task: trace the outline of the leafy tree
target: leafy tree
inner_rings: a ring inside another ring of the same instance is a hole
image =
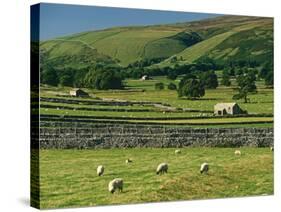
[[[62,86],[73,86],[73,79],[71,75],[69,75],[65,74],[67,75],[62,75],[59,80],[59,84]]]
[[[250,72],[243,75],[238,76],[236,80],[238,85],[238,94],[235,94],[233,97],[234,100],[243,99],[246,104],[248,102],[248,98],[247,98],[250,93],[256,93],[257,91],[256,87],[255,82],[256,79],[254,75]]]
[[[54,85],[52,86],[57,86],[59,82],[59,79],[57,74],[57,70],[56,70],[53,68],[49,66],[47,66],[43,68],[41,75],[41,81],[43,84]]]
[[[230,76],[227,70],[225,70],[227,69],[223,70],[221,84],[225,86],[230,86],[231,85]]]
[[[175,80],[177,77],[176,73],[174,71],[170,71],[169,73],[168,71],[167,77],[168,79]]]
[[[155,84],[155,89],[158,90],[163,90],[164,88],[164,84],[160,82]]]
[[[243,69],[239,68],[236,68],[235,71],[235,75],[238,76],[243,74]]]
[[[268,72],[265,78],[265,85],[269,86],[273,86],[274,81],[273,72],[274,71],[269,71],[271,72]]]
[[[100,68],[100,67],[96,69],[92,69],[86,74],[85,79],[85,85],[88,87],[94,88],[100,90],[117,89],[121,89],[123,88],[122,81],[120,74],[110,69],[106,70],[105,68]]]
[[[169,83],[167,87],[169,90],[176,90],[177,88],[176,84],[172,83]]]
[[[202,73],[200,77],[201,80],[204,84],[206,88],[209,88],[214,89],[218,87],[218,81],[217,76],[214,71],[209,71]]]
[[[265,79],[267,75],[267,73],[272,72],[273,72],[273,63],[271,62],[267,62],[264,64],[263,65],[258,74],[259,77]]]
[[[186,76],[180,81],[178,91],[178,96],[180,97],[185,96],[189,98],[199,98],[204,96],[205,94],[205,90],[204,85],[200,79],[196,79],[193,75],[188,75],[190,76]]]

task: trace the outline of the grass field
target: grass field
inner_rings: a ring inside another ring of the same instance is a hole
[[[73,207],[112,204],[134,203],[158,201],[183,200],[234,197],[260,195],[269,195],[273,194],[273,156],[271,151],[267,148],[241,148],[242,156],[234,156],[234,149],[230,148],[183,148],[181,155],[175,155],[173,148],[160,149],[154,148],[137,148],[133,149],[87,150],[40,150],[40,164],[41,208]],[[118,177],[124,178],[124,192],[112,194],[107,191],[108,181]],[[155,174],[155,169],[160,162],[167,162],[169,166],[168,174],[160,176]],[[210,165],[210,171],[206,176],[199,173],[200,164],[207,161]],[[96,167],[101,164],[105,166],[105,173],[101,178],[96,175]],[[131,158],[134,162],[130,164],[125,164],[126,158]]]
[[[41,101],[40,114],[50,115],[94,116],[102,118],[103,117],[115,118],[116,120],[129,118],[130,122],[142,123],[147,121],[132,120],[132,118],[147,118],[152,123],[167,124],[188,124],[190,125],[207,124],[211,127],[217,123],[222,127],[232,124],[239,127],[239,123],[244,126],[248,125],[251,126],[254,124],[270,127],[272,127],[274,110],[273,105],[273,88],[265,88],[263,80],[255,82],[259,91],[255,94],[249,94],[250,102],[244,104],[243,100],[236,101],[243,110],[247,110],[253,117],[227,118],[213,118],[213,111],[214,105],[220,102],[233,102],[232,96],[236,93],[235,88],[236,84],[234,79],[232,79],[233,83],[231,87],[220,86],[216,89],[206,89],[204,98],[192,100],[178,97],[177,91],[167,89],[167,85],[172,82],[178,85],[181,77],[173,81],[168,79],[164,76],[157,76],[150,80],[144,81],[133,79],[126,79],[124,82],[125,86],[125,90],[109,90],[105,91],[89,89],[84,89],[93,97],[89,98],[78,98],[66,97],[71,88],[67,87],[41,87],[40,97],[53,97],[57,99],[62,99],[79,100],[75,103],[62,103],[46,101]],[[99,105],[94,101],[113,101],[123,101],[136,102],[135,104],[125,106],[109,105]],[[154,106],[153,103],[158,103],[167,104],[176,110],[167,112],[167,108]],[[156,82],[161,82],[165,84],[165,90],[155,90],[154,86]],[[151,120],[154,118],[173,118],[173,120]],[[137,102],[152,102],[149,106]],[[84,104],[83,101],[91,100],[91,104]],[[193,120],[189,118],[198,118],[202,117],[204,118]],[[220,71],[217,71],[220,80]],[[67,95],[65,96],[56,96],[58,95]]]
[[[231,36],[237,33],[255,28],[256,27],[264,24],[264,22],[262,21],[256,21],[258,22],[253,22],[249,24],[245,24],[238,27],[236,27],[226,32],[217,35],[198,43],[190,47],[185,49],[181,52],[175,55],[179,58],[183,57],[184,61],[183,63],[191,63],[198,59],[213,49]],[[164,66],[169,65],[171,58],[168,58],[168,59],[156,65],[160,66]]]

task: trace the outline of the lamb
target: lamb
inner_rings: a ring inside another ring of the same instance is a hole
[[[109,182],[108,187],[109,192],[113,193],[112,194],[117,190],[119,190],[121,193],[123,189],[123,179],[121,178],[116,178],[114,179],[113,180]]]
[[[126,162],[126,164],[134,162],[132,160],[128,158],[125,162]]]
[[[235,150],[234,154],[237,155],[241,155],[241,151],[239,150]]]
[[[178,148],[176,151],[175,149],[175,154],[180,154],[181,152],[180,148],[179,150]]]
[[[104,171],[104,166],[100,165],[97,167],[97,175],[99,176],[103,175]]]
[[[206,175],[209,169],[209,164],[207,163],[203,163],[201,166],[200,171],[201,175],[202,173],[206,173]]]
[[[270,147],[270,149],[273,153],[274,150],[274,147]]]
[[[157,175],[167,173],[168,171],[168,164],[166,163],[162,163],[158,165],[156,172]]]

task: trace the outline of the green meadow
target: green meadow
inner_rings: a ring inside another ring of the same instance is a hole
[[[220,86],[216,89],[206,89],[204,97],[192,100],[178,97],[177,91],[167,89],[167,85],[172,82],[178,85],[181,77],[175,80],[170,80],[163,76],[157,76],[151,80],[143,81],[135,79],[128,79],[124,80],[125,90],[105,90],[85,89],[91,96],[87,98],[68,97],[69,91],[73,88],[67,87],[57,87],[47,86],[41,87],[41,97],[55,98],[59,100],[76,100],[76,103],[54,102],[43,100],[39,103],[41,104],[40,113],[47,115],[82,116],[93,117],[98,120],[106,119],[125,120],[131,123],[138,123],[181,124],[188,124],[192,127],[192,124],[209,124],[209,128],[219,123],[224,128],[223,124],[239,126],[252,126],[254,124],[271,127],[273,122],[273,89],[265,87],[263,81],[256,81],[257,93],[249,95],[250,102],[244,104],[243,100],[236,101],[243,110],[247,110],[251,117],[233,117],[221,118],[213,116],[214,105],[221,102],[235,102],[232,98],[237,91],[235,89],[235,80],[232,79],[233,85],[229,87]],[[123,101],[135,104],[127,105],[111,105],[109,101]],[[164,90],[155,90],[154,84],[161,81],[165,86]],[[167,112],[167,108],[155,105],[160,103],[175,109]],[[109,102],[108,105],[98,105],[100,101]],[[219,81],[220,79],[220,71],[218,71]],[[84,101],[90,101],[90,103],[84,103]],[[150,104],[144,104],[141,102],[147,102]],[[147,118],[147,120],[139,120],[139,119]]]
[[[72,207],[114,204],[139,203],[144,202],[167,201],[201,199],[235,197],[244,196],[269,195],[273,195],[273,153],[267,148],[240,148],[241,152],[241,156],[234,156],[234,148],[181,148],[181,154],[175,155],[175,148],[132,148],[134,149],[80,150],[41,150],[40,153],[40,208]],[[121,177],[124,181],[124,188],[122,193],[117,192],[112,195],[108,190],[108,184],[112,179]],[[160,162],[167,162],[169,166],[168,174],[160,175],[156,175],[155,171],[157,166]],[[208,174],[200,174],[199,169],[202,162],[208,162],[210,166]],[[98,165],[103,165],[105,168],[104,176],[98,177],[96,173],[96,169]],[[126,165],[125,160],[128,158],[133,159],[132,163]]]

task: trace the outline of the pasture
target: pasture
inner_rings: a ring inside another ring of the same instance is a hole
[[[217,123],[224,127],[223,123],[228,126],[232,124],[237,127],[244,126],[255,126],[272,127],[273,119],[273,89],[265,87],[263,81],[257,81],[257,93],[249,95],[250,102],[244,104],[243,100],[236,101],[243,110],[247,110],[251,117],[233,117],[221,118],[213,116],[213,111],[214,105],[220,102],[233,102],[232,97],[237,91],[235,91],[235,80],[232,78],[233,85],[229,87],[220,86],[216,89],[206,89],[204,98],[192,100],[178,97],[177,91],[167,89],[167,85],[172,82],[178,85],[181,77],[175,80],[170,80],[163,76],[157,76],[151,80],[143,81],[135,79],[128,79],[124,80],[125,90],[105,90],[83,89],[89,93],[91,97],[87,98],[80,98],[67,96],[71,88],[67,87],[58,87],[42,86],[40,96],[44,98],[56,98],[58,101],[63,100],[74,100],[77,102],[54,102],[43,99],[40,103],[40,113],[45,115],[82,116],[91,116],[98,120],[123,120],[137,123],[141,122],[143,123],[147,122],[159,124],[187,124],[190,126],[202,124],[202,126],[207,125],[214,127]],[[154,85],[158,82],[162,82],[165,86],[165,90],[155,90]],[[111,104],[112,100],[114,102],[126,102],[129,104],[119,105]]]
[[[175,155],[175,148],[135,148],[133,149],[109,149],[87,150],[40,150],[40,208],[47,208],[70,207],[101,205],[110,204],[121,204],[162,201],[202,199],[248,196],[263,195],[273,195],[273,154],[269,148],[240,148],[242,154],[239,157],[234,155],[235,148],[181,148],[181,154]],[[118,177],[124,178],[124,188],[122,193],[117,192],[113,194],[109,193],[107,188],[109,181]],[[158,176],[155,172],[157,165],[162,162],[167,162],[169,166],[168,174]],[[199,173],[200,165],[204,162],[208,162],[210,166],[209,174],[204,175]],[[102,164],[105,168],[104,176],[98,177],[96,173],[97,166]],[[127,158],[134,160],[129,164],[124,163]]]

